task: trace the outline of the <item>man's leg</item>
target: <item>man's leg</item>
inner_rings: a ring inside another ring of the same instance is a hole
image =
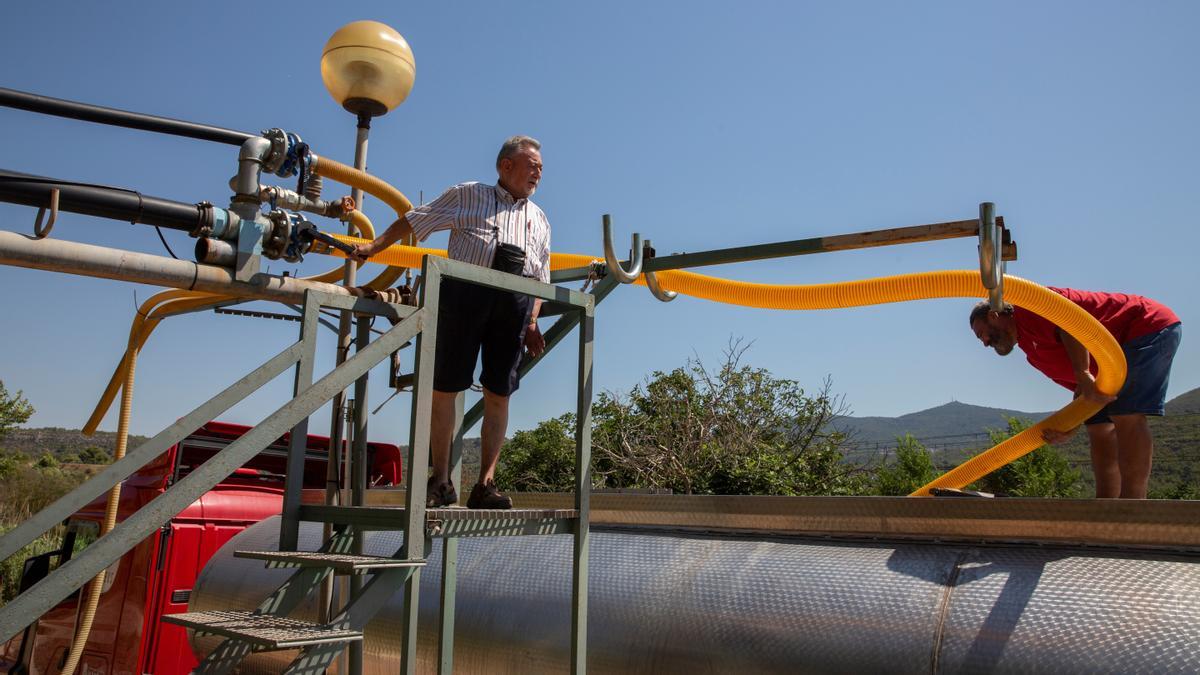
[[[456,408],[455,404],[458,393],[433,390],[430,441],[431,462],[432,466],[431,475],[432,483],[436,485],[448,482],[450,478],[449,471],[449,458],[453,436],[456,413]]]
[[[1142,414],[1129,414],[1125,415],[1112,415],[1119,450],[1118,459],[1120,474],[1120,498],[1146,499],[1149,478],[1152,462],[1153,442],[1146,415]]]
[[[497,395],[484,386],[483,390],[484,404],[484,413],[481,437],[481,463],[478,483],[485,484],[489,481],[493,480],[501,448],[506,434],[509,409],[509,396]]]
[[[1116,498],[1121,496],[1121,472],[1118,460],[1118,442],[1114,424],[1110,423],[1099,423],[1086,425],[1091,449],[1091,457],[1096,487],[1096,498]]]

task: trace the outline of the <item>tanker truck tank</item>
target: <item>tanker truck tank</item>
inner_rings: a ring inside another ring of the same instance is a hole
[[[654,497],[652,511],[640,507],[649,499],[598,495],[594,501],[589,602],[588,669],[591,673],[804,672],[1197,672],[1200,663],[1200,568],[1197,564],[1195,505],[1151,505],[1141,514],[1096,500],[895,500],[884,498],[724,498]],[[569,670],[571,539],[551,536],[460,539],[454,652],[455,673],[559,673]],[[197,581],[190,609],[251,609],[291,571],[232,556],[235,550],[271,550],[277,545],[278,521],[271,518],[241,533],[214,556]],[[366,629],[364,673],[391,673],[398,667],[403,603],[399,593]],[[418,672],[436,671],[441,557],[437,543],[421,578]],[[252,654],[241,666],[242,673],[280,673],[295,651]],[[368,532],[367,553],[387,556],[402,544],[399,532]],[[320,525],[303,527],[301,549],[313,550],[319,545]],[[193,648],[203,656],[220,638],[193,635]],[[313,621],[316,610],[310,603],[292,616]]]

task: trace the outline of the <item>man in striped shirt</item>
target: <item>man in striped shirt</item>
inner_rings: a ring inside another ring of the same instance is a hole
[[[471,508],[511,509],[511,499],[499,492],[494,483],[494,474],[507,426],[509,398],[519,385],[518,368],[524,347],[535,357],[545,349],[545,342],[536,322],[542,300],[447,279],[443,281],[439,306],[431,436],[432,469],[428,486],[427,507],[435,508],[456,503],[458,494],[449,477],[449,456],[455,418],[455,397],[473,383],[476,360],[482,350],[482,371],[479,380],[483,388],[484,406],[480,474],[466,505]],[[366,259],[411,234],[422,240],[436,231],[450,229],[448,256],[452,259],[499,269],[549,283],[550,226],[543,211],[529,199],[541,179],[542,165],[539,142],[525,135],[507,138],[497,157],[497,185],[470,182],[452,186],[434,201],[410,210],[374,241],[358,246],[354,258]]]

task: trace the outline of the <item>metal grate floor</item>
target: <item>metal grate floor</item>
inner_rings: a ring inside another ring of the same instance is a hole
[[[203,611],[162,616],[163,621],[207,633],[211,633],[239,639],[257,647],[268,650],[293,648],[328,643],[357,641],[362,639],[362,633],[358,631],[329,627],[285,617],[257,614],[245,611]]]

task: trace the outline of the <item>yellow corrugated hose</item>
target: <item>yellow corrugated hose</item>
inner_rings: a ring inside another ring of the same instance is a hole
[[[987,297],[978,271],[950,271],[922,273],[838,283],[803,285],[760,284],[723,279],[681,270],[669,270],[655,273],[663,289],[712,301],[766,309],[795,310],[835,309],[934,298],[965,297]],[[1102,393],[1115,394],[1124,382],[1126,367],[1124,355],[1116,341],[1104,327],[1084,310],[1058,294],[1030,281],[1012,276],[1004,276],[1005,300],[1046,318],[1072,336],[1087,348],[1098,364],[1097,387]],[[914,492],[913,496],[927,496],[934,487],[961,488],[1044,444],[1041,434],[1044,429],[1067,430],[1077,426],[1100,409],[1101,405],[1078,399],[1039,423],[955,468]],[[442,250],[401,246],[393,246],[370,259],[374,262],[417,267],[423,255],[446,255]],[[554,254],[551,260],[552,269],[581,267],[592,261],[594,257],[572,254]],[[343,241],[357,244],[365,240],[338,236]],[[644,276],[636,283],[645,284]]]

